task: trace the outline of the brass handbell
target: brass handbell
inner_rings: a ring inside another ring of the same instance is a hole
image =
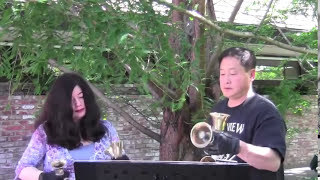
[[[55,160],[51,162],[51,165],[53,168],[56,176],[63,176],[64,174],[64,169],[63,169],[66,164],[66,160],[62,159],[58,160]]]
[[[121,141],[115,141],[117,142],[112,142],[108,149],[105,150],[105,153],[107,153],[111,155],[112,157],[117,158],[121,157],[122,156],[123,148],[123,142]]]
[[[212,118],[213,124],[212,126],[209,124],[205,122],[200,122],[194,125],[192,129],[191,128],[190,137],[191,141],[195,146],[199,148],[203,148],[207,146],[211,142],[214,140],[213,135],[213,131],[219,132],[217,131],[223,131],[225,127],[227,119],[228,119],[230,115],[222,113],[212,112],[214,113],[210,113],[210,115]]]
[[[212,126],[214,131],[223,131],[225,128],[227,119],[231,116],[228,114],[222,113],[212,112],[211,114],[210,112],[211,119],[212,117],[213,126]]]

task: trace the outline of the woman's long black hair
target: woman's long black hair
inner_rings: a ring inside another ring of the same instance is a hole
[[[93,92],[85,80],[81,76],[74,73],[65,73],[58,77],[54,83],[46,99],[42,112],[35,124],[36,129],[40,124],[44,124],[44,129],[47,135],[48,144],[61,146],[70,150],[76,148],[80,145],[81,137],[83,140],[96,142],[102,138],[108,130],[105,127],[101,122],[101,113],[94,96]],[[85,116],[77,122],[74,122],[73,117],[73,110],[71,105],[72,95],[72,91],[77,84],[82,89],[86,111]]]

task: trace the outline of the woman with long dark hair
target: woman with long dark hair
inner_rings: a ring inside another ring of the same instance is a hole
[[[120,141],[117,132],[110,122],[101,120],[101,113],[98,105],[95,99],[93,92],[85,80],[79,75],[72,73],[65,73],[57,78],[52,87],[48,95],[41,114],[35,123],[35,130],[29,143],[16,168],[16,179],[28,179],[32,180],[45,179],[55,179],[55,175],[52,165],[53,161],[62,159],[66,162],[64,170],[64,177],[69,177],[74,180],[74,169],[73,164],[74,160],[107,160],[113,158],[104,151],[112,144],[110,143]],[[36,168],[43,163],[43,171]],[[121,159],[128,159],[125,154]]]

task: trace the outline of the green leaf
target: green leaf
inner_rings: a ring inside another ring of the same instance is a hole
[[[192,9],[197,10],[198,8],[199,4],[195,4],[194,8]]]
[[[123,44],[127,39],[129,35],[129,33],[125,33],[127,34],[122,35],[119,41],[120,44]]]

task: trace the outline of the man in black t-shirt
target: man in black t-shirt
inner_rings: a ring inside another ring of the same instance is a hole
[[[270,177],[274,177],[275,171],[277,176],[276,180],[284,180],[283,163],[286,150],[285,138],[286,130],[286,126],[278,111],[272,102],[261,96],[253,92],[252,86],[255,76],[255,71],[256,59],[252,51],[244,48],[229,48],[223,52],[219,58],[220,76],[220,87],[223,94],[226,98],[215,105],[211,112],[225,113],[230,115],[225,128],[224,132],[214,132],[214,141],[204,149],[207,153],[216,155],[223,154],[237,155],[234,159],[240,162],[245,162],[253,167],[250,175],[252,180],[270,179]]]

